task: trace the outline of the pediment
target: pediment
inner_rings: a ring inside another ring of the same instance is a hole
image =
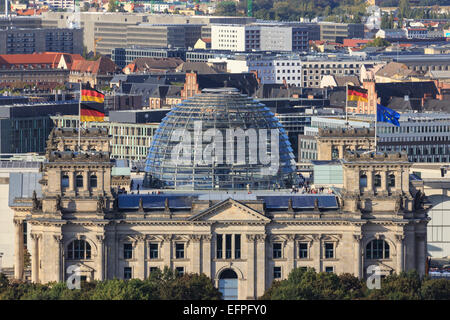
[[[237,201],[230,198],[214,205],[207,209],[189,218],[190,221],[243,221],[266,222],[270,222],[270,219],[253,209],[238,201]]]

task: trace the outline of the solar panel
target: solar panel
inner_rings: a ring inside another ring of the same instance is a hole
[[[292,207],[300,209],[305,208],[314,208],[314,202],[317,197],[319,208],[336,208],[338,207],[335,195],[319,195],[313,194],[315,195],[279,196],[257,196],[258,200],[264,200],[267,208],[288,208],[289,199],[292,198]]]
[[[169,201],[169,208],[190,208],[192,204],[193,199],[197,198],[197,195],[193,194],[182,194],[170,195],[166,194],[154,195],[119,195],[119,208],[124,209],[135,209],[139,207],[139,199],[142,198],[143,206],[145,208],[151,209],[152,208],[164,208],[166,199],[170,200]]]

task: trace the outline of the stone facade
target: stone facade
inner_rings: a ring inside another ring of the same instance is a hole
[[[319,128],[319,133],[317,137],[317,161],[326,160],[343,159],[345,151],[366,150],[375,150],[375,135],[374,130],[362,128],[340,129],[325,129]]]
[[[92,143],[80,153],[74,152],[75,144],[66,142],[75,137],[75,133],[57,131],[50,135],[47,159],[42,169],[42,199],[15,199],[16,257],[15,276],[23,279],[23,220],[31,230],[32,262],[32,282],[64,281],[70,275],[66,273],[68,266],[77,265],[84,279],[146,278],[154,268],[170,267],[180,272],[205,273],[218,287],[224,270],[232,270],[237,278],[237,298],[242,299],[254,299],[262,295],[275,279],[284,279],[295,267],[312,267],[319,271],[350,273],[360,278],[366,277],[367,266],[378,265],[384,274],[406,270],[417,269],[421,274],[425,273],[427,209],[418,183],[412,189],[409,182],[409,164],[404,153],[383,154],[347,152],[342,161],[344,172],[344,187],[334,195],[294,195],[283,192],[266,192],[265,196],[243,199],[232,193],[216,192],[220,199],[207,200],[194,196],[176,196],[176,192],[159,195],[116,195],[111,185],[111,163],[104,141],[108,136],[97,131],[98,143]],[[81,139],[85,144],[90,142],[89,132],[84,131]],[[65,151],[53,150],[55,146],[63,147]]]

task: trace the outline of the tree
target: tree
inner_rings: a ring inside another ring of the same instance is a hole
[[[119,8],[118,4],[117,4],[116,0],[109,0],[108,5],[108,12],[116,12]]]
[[[385,39],[378,37],[373,40],[368,42],[364,47],[386,47],[392,44]]]
[[[422,299],[427,300],[450,300],[450,281],[446,279],[425,279],[421,287],[421,293]]]
[[[409,2],[409,0],[400,0],[398,5],[399,9],[399,16],[402,18],[409,18],[411,15],[411,8]]]
[[[216,8],[215,15],[222,16],[236,16],[237,12],[237,10],[236,3],[232,1],[225,1],[219,3]]]
[[[421,298],[420,292],[421,284],[421,279],[419,275],[416,271],[411,271],[407,272],[403,272],[398,275],[394,274],[388,276],[381,281],[381,289],[375,290],[371,290],[367,292],[367,296],[369,299],[382,300],[417,300]]]

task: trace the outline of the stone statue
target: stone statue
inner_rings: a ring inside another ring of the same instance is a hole
[[[144,212],[143,202],[143,198],[141,196],[139,199],[139,207],[138,211],[140,212]]]
[[[101,211],[102,213],[105,207],[105,200],[103,196],[99,196],[97,202],[97,212],[101,213]]]
[[[40,202],[37,197],[36,191],[34,189],[32,196],[33,208],[32,206],[33,210],[39,210],[40,204]]]
[[[399,195],[396,200],[395,203],[394,212],[397,213],[399,212],[401,208],[401,204],[402,200],[401,195]]]
[[[424,195],[419,189],[415,195],[414,200],[414,206],[415,210],[419,210],[423,208]]]
[[[60,195],[58,195],[56,196],[55,211],[61,211],[62,209],[62,200]]]
[[[291,212],[293,211],[293,203],[292,198],[289,198],[288,203],[288,211]]]
[[[119,205],[118,197],[117,197],[115,198],[114,199],[113,204],[113,208],[116,212],[117,209],[118,211]]]
[[[318,198],[315,198],[314,201],[314,211],[319,211],[319,203]]]

